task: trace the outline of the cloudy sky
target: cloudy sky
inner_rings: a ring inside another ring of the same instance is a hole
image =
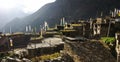
[[[0,28],[11,21],[16,18],[22,18],[28,15],[33,13],[39,9],[43,6],[48,3],[54,2],[56,0],[0,0]]]
[[[53,2],[56,0],[0,0],[0,10],[7,11],[14,9],[20,9],[24,12],[27,13],[32,13],[36,11],[40,8],[47,3]]]

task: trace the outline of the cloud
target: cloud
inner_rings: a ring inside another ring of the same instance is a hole
[[[23,3],[21,3],[23,7],[23,11],[27,13],[31,12],[35,12],[36,11],[46,4],[52,2],[56,1],[54,0],[23,0]]]
[[[9,10],[14,8],[23,10],[25,13],[32,13],[36,11],[44,5],[51,2],[54,2],[56,0],[0,0],[0,8],[4,9],[5,10]]]

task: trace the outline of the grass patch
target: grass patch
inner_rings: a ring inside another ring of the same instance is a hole
[[[115,37],[102,37],[101,40],[106,43],[113,43],[115,41]]]
[[[45,55],[41,56],[30,59],[34,62],[37,60],[39,61],[40,60],[50,60],[61,56],[60,53],[53,53],[55,54]]]

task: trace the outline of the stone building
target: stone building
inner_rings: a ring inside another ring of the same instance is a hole
[[[53,37],[54,38],[46,38],[42,40],[42,43],[32,43],[28,45],[27,46],[28,53],[30,56],[31,57],[39,56],[48,54],[52,54],[56,52],[59,52],[64,49],[64,43],[61,38],[57,38]]]
[[[115,33],[115,29],[114,31],[115,27],[115,20],[114,19],[106,18],[96,18],[96,19],[93,23],[93,36],[96,37],[101,37],[112,36],[116,35],[113,33]]]

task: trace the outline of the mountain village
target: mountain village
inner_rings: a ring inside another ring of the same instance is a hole
[[[59,25],[55,25],[55,27],[49,27],[49,23],[48,23],[45,21],[42,27],[40,24],[40,28],[38,33],[36,30],[38,28],[33,28],[29,25],[28,24],[25,28],[25,32],[14,32],[13,34],[11,27],[9,33],[5,33],[5,31],[1,32],[0,35],[0,61],[3,62],[96,62],[120,62],[120,10],[116,9],[114,11],[110,12],[110,14],[106,16],[103,16],[102,11],[100,15],[100,16],[95,18],[91,18],[88,20],[78,20],[73,22],[67,23],[67,21],[65,17],[61,18],[60,23]]]

